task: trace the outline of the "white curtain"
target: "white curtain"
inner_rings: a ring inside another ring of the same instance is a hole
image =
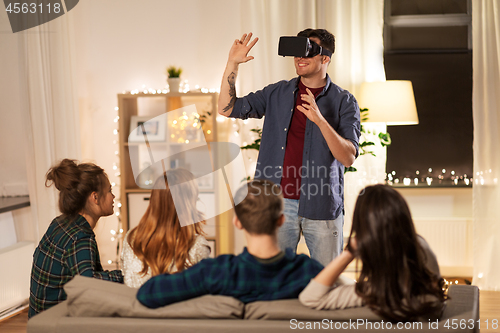
[[[19,33],[20,57],[20,80],[24,95],[22,99],[22,109],[27,136],[26,141],[26,157],[30,198],[34,222],[35,234],[38,240],[44,234],[52,219],[58,215],[58,191],[53,187],[45,188],[45,175],[51,166],[64,158],[80,158],[79,119],[74,90],[74,56],[71,16],[67,14],[40,26]]]
[[[487,1],[474,1],[472,10],[473,18],[473,78],[474,162],[473,208],[474,232],[473,250],[474,268],[473,283],[484,290],[500,290],[500,221],[498,209],[500,202],[500,185],[498,181],[500,173],[500,151],[499,147],[500,139],[500,41],[500,0],[489,0]]]
[[[251,52],[255,59],[240,66],[238,80],[238,95],[243,95],[277,81],[292,78],[296,76],[292,57],[283,58],[277,55],[279,36],[294,36],[300,31],[307,28],[325,28],[336,36],[336,48],[328,72],[333,82],[356,95],[361,83],[367,81],[385,81],[385,74],[383,62],[383,0],[290,0],[284,1],[272,0],[241,1],[242,32],[253,32],[255,36],[259,37],[259,41]],[[344,232],[349,233],[354,205],[359,190],[369,183],[383,182],[385,178],[386,148],[376,147],[377,157],[365,156],[357,159],[354,166],[359,170],[346,176],[345,200],[346,214]],[[236,143],[252,142],[255,136],[249,132],[249,128],[261,127],[262,121],[251,120],[244,124],[234,124],[234,129],[240,129],[240,135],[234,138]],[[385,125],[373,127],[367,124],[366,128],[385,132]],[[255,162],[256,153],[250,153],[248,158]],[[253,164],[249,169],[249,174],[253,174]]]

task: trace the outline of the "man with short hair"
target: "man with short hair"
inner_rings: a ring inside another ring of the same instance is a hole
[[[277,230],[284,223],[283,208],[283,200],[281,189],[268,180],[254,180],[241,187],[235,194],[235,202],[241,202],[234,207],[236,215],[233,221],[236,228],[244,231],[248,244],[241,255],[221,255],[214,259],[205,259],[182,272],[174,274],[166,274],[155,276],[142,285],[137,294],[138,301],[149,308],[155,308],[207,294],[232,296],[245,303],[256,301],[297,298],[302,289],[323,269],[323,265],[304,255],[297,255],[289,249],[282,251],[278,245],[277,236]]]
[[[251,40],[252,34],[245,34],[232,45],[221,85],[218,107],[219,114],[229,117],[244,119],[265,117],[255,178],[267,179],[281,185],[284,195],[286,221],[279,231],[278,240],[281,248],[292,248],[295,252],[302,231],[312,258],[326,266],[334,258],[340,254],[343,248],[343,209],[344,168],[350,166],[358,155],[360,128],[360,116],[358,104],[352,94],[332,83],[326,71],[335,48],[335,37],[325,29],[307,29],[298,33],[298,36],[307,37],[310,43],[318,44],[319,53],[294,58],[295,67],[298,77],[268,85],[262,89],[241,98],[236,97],[235,83],[239,65],[253,59],[248,53],[259,39]]]

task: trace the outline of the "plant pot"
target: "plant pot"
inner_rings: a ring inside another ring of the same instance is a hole
[[[170,92],[179,92],[181,82],[181,78],[177,77],[178,78],[169,78],[168,77],[167,82],[169,86]]]

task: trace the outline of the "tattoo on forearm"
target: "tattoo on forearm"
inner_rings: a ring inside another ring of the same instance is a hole
[[[236,96],[235,81],[236,75],[234,72],[230,72],[232,73],[228,76],[229,90],[229,96],[231,97],[230,101],[226,107],[224,107],[223,112],[225,112],[229,111],[234,107],[236,100]]]

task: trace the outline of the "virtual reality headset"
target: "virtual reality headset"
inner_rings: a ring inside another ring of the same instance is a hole
[[[303,57],[313,57],[320,54],[332,57],[332,52],[318,45],[318,44],[306,37],[300,36],[281,36],[280,39],[278,49],[278,55],[284,56]]]

